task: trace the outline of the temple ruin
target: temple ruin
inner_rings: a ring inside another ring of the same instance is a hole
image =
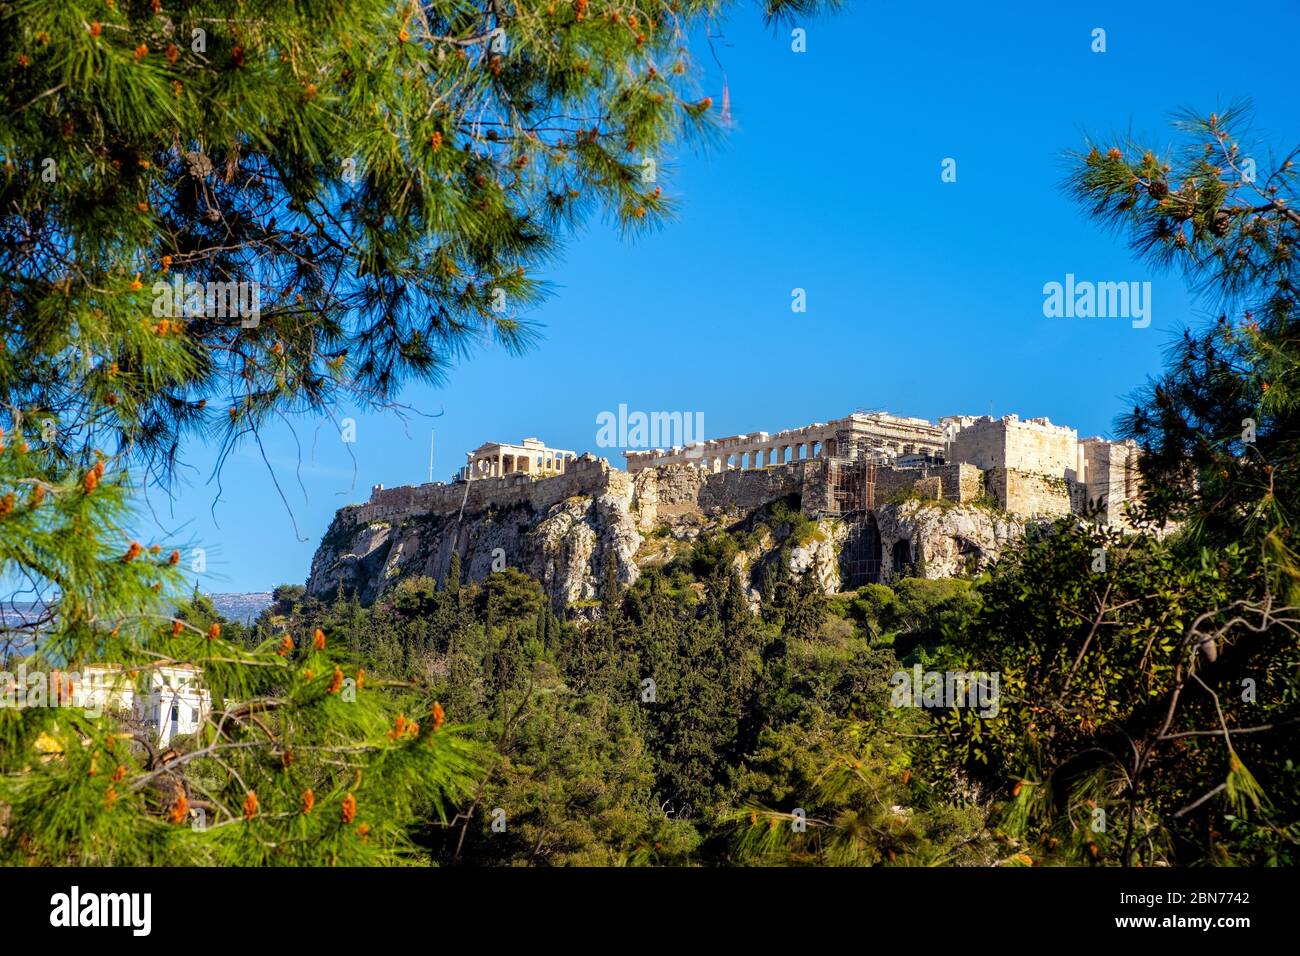
[[[517,472],[525,473],[539,479],[565,473],[568,464],[578,456],[574,451],[549,448],[539,438],[524,438],[520,444],[489,442],[467,454],[467,463],[456,476],[460,480],[477,480],[487,478],[497,478]]]
[[[1103,501],[1102,520],[1125,525],[1126,503],[1138,497],[1137,446],[1131,442],[1115,442],[1095,437],[1080,440],[1076,430],[1042,418],[949,416],[937,423],[878,412],[856,412],[841,419],[770,433],[762,432],[718,438],[674,448],[626,451],[627,475],[638,480],[651,471],[687,467],[709,477],[779,470],[794,477],[804,512],[815,517],[859,514],[906,493],[961,504],[984,500],[1021,519],[1042,519],[1083,512],[1089,501]],[[491,489],[475,488],[474,500],[503,502],[578,493],[598,474],[615,471],[605,459],[549,447],[535,437],[516,444],[489,442],[470,452],[454,483],[372,489],[369,511],[390,516],[405,509],[415,513],[459,508],[464,497],[455,485],[491,481]],[[534,482],[546,485],[560,477],[574,478],[566,484],[526,491]],[[718,486],[740,488],[733,482]]]
[[[628,471],[634,474],[646,468],[669,464],[697,464],[713,473],[735,469],[758,468],[817,458],[865,459],[891,461],[912,456],[926,457],[941,454],[944,442],[942,429],[924,419],[899,417],[880,412],[856,412],[844,418],[781,431],[771,435],[765,432],[714,439],[674,448],[626,452]]]

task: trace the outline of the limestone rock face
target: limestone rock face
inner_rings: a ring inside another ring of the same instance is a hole
[[[809,573],[814,574],[823,593],[833,594],[843,590],[837,554],[848,530],[842,522],[823,520],[817,523],[817,533],[809,542],[792,546],[789,553],[788,568],[797,578]]]
[[[643,541],[630,510],[631,482],[612,482],[600,495],[574,495],[539,512],[524,504],[514,508],[492,508],[475,515],[414,515],[398,521],[377,521],[348,528],[337,520],[313,560],[307,593],[319,597],[330,597],[341,587],[368,605],[403,578],[421,575],[443,580],[449,571],[453,552],[460,550],[464,580],[477,582],[506,567],[514,567],[539,579],[556,604],[597,599],[607,554],[612,554],[621,583],[632,584],[640,573],[634,558]]]
[[[905,573],[928,578],[955,577],[979,571],[996,559],[1008,545],[1023,535],[1026,524],[1013,516],[975,505],[955,505],[923,500],[911,500],[898,504],[889,504],[878,507],[874,513],[881,540],[882,561],[881,578],[885,583]],[[912,564],[909,568],[895,567],[904,551]]]
[[[307,586],[310,595],[327,599],[342,589],[369,605],[406,577],[424,576],[444,581],[455,553],[460,553],[464,580],[479,582],[495,571],[512,566],[540,580],[557,608],[598,599],[606,562],[612,558],[620,582],[632,585],[644,569],[668,562],[701,535],[720,530],[747,531],[735,564],[752,602],[757,602],[762,579],[781,563],[797,577],[812,573],[823,593],[842,591],[846,540],[880,539],[880,579],[886,583],[908,573],[934,578],[967,574],[985,567],[1024,531],[1024,521],[982,506],[918,499],[876,507],[872,514],[818,519],[813,531],[801,530],[802,541],[790,540],[793,523],[772,524],[768,506],[800,507],[796,492],[806,470],[818,462],[803,462],[754,471],[710,474],[693,465],[669,465],[628,475],[592,458],[564,476],[535,482],[523,476],[470,489],[463,485],[397,489],[368,504],[341,508],[314,557]]]
[[[348,532],[340,516],[336,517],[313,558],[308,585],[309,593],[318,595],[337,592],[340,588],[350,593],[357,593],[361,602],[373,601],[391,545],[390,537],[391,529],[387,523],[379,522],[365,524]]]

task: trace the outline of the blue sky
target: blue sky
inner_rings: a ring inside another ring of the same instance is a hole
[[[524,358],[488,348],[454,371],[444,389],[410,388],[402,400],[438,418],[356,414],[356,443],[345,446],[333,425],[300,420],[305,496],[295,477],[296,441],[283,430],[266,445],[294,515],[292,520],[255,448],[243,448],[224,464],[221,496],[209,482],[214,450],[190,448],[188,483],[171,502],[153,493],[141,521],[208,549],[204,591],[253,591],[305,580],[316,544],[338,506],[367,498],[371,484],[399,485],[427,480],[430,428],[436,432],[435,478],[443,480],[483,441],[539,436],[553,446],[598,452],[622,467],[622,455],[595,447],[597,413],[618,408],[703,412],[707,437],[785,428],[873,408],[934,419],[947,414],[1046,416],[1086,434],[1108,434],[1128,392],[1160,368],[1163,348],[1183,327],[1206,319],[1177,276],[1153,273],[1130,256],[1121,240],[1102,232],[1062,195],[1063,154],[1091,135],[1130,131],[1161,146],[1173,139],[1168,115],[1185,105],[1206,113],[1248,96],[1255,102],[1259,161],[1300,139],[1300,109],[1278,58],[1232,31],[1221,6],[1202,2],[853,3],[840,17],[806,23],[807,53],[793,53],[788,29],[766,30],[753,10],[736,12],[713,43],[728,80],[734,125],[725,141],[705,155],[684,151],[661,182],[681,203],[681,217],[661,232],[630,244],[597,222],[573,237],[549,274],[554,296],[531,316],[545,336]],[[1125,319],[1044,319],[1042,288],[1068,274],[1096,281],[1152,281],[1152,325],[1137,330]],[[1275,35],[1296,35],[1300,6],[1278,2],[1251,6],[1250,19]],[[706,93],[721,103],[722,74],[702,43]],[[1106,29],[1107,52],[1090,52],[1092,29]],[[807,313],[790,311],[794,288],[807,290]],[[956,159],[957,182],[941,182],[943,159]]]

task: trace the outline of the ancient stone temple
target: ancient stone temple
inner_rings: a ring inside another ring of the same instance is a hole
[[[893,460],[909,456],[923,457],[942,454],[944,441],[942,428],[924,419],[899,417],[880,412],[857,412],[846,417],[827,423],[816,423],[771,434],[764,432],[713,439],[682,447],[625,452],[629,472],[634,474],[642,469],[668,464],[694,463],[712,473],[737,469],[758,468],[817,458]]]
[[[461,470],[458,477],[465,480],[502,477],[514,473],[524,473],[536,478],[547,477],[564,473],[568,465],[578,455],[573,451],[549,448],[537,438],[526,438],[519,444],[511,444],[491,442],[482,445],[467,455],[468,463]]]

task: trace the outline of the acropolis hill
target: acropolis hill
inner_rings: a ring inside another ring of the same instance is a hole
[[[545,585],[558,605],[596,598],[603,564],[612,554],[623,582],[633,582],[643,568],[670,558],[679,545],[713,529],[758,530],[758,545],[740,558],[744,575],[773,560],[785,561],[795,574],[815,573],[827,593],[910,575],[941,577],[975,571],[989,562],[1030,523],[1083,512],[1090,501],[1102,501],[1101,520],[1123,525],[1126,503],[1137,496],[1137,446],[1095,438],[1079,439],[1076,431],[1041,418],[950,416],[938,422],[859,411],[828,423],[707,440],[683,447],[626,452],[627,471],[616,469],[604,459],[549,447],[534,437],[516,444],[488,443],[473,451],[453,482],[373,489],[368,502],[341,508],[313,560],[308,590],[323,597],[343,589],[369,603],[402,578],[420,575],[443,579],[457,550],[470,581],[509,565],[530,573]],[[818,534],[808,541],[791,541],[769,514],[779,502],[817,521]]]

